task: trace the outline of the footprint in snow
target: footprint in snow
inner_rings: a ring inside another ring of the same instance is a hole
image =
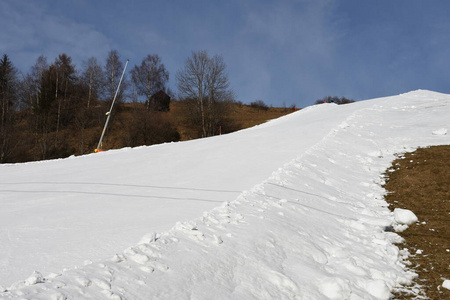
[[[219,236],[213,235],[213,239],[215,243],[220,244],[224,243],[223,242],[222,238]]]
[[[78,277],[74,280],[77,282],[81,285],[85,287],[87,287],[91,285],[92,284],[91,280],[88,279],[83,277]]]
[[[122,300],[122,297],[110,291],[108,291],[104,290],[103,292],[102,290],[103,294],[105,294],[109,299],[116,300]]]
[[[110,290],[111,288],[111,287],[110,283],[106,282],[105,280],[97,279],[92,279],[92,281],[95,285],[104,290]]]
[[[154,268],[152,267],[146,266],[144,266],[140,268],[143,272],[149,273],[153,273],[154,272]]]
[[[290,278],[283,274],[272,270],[271,272],[266,274],[268,280],[273,284],[277,286],[282,290],[288,290],[296,292],[298,289],[297,285],[293,282]]]
[[[136,253],[136,254],[130,257],[132,260],[139,264],[145,264],[150,260],[148,256],[143,254]]]
[[[68,298],[65,295],[59,292],[56,293],[51,295],[49,299],[52,300],[65,300]]]

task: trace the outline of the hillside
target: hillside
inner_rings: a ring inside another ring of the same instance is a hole
[[[153,299],[388,299],[394,290],[400,291],[413,282],[415,274],[407,269],[409,253],[398,248],[402,238],[389,228],[405,228],[403,221],[396,219],[384,198],[385,171],[398,154],[428,146],[450,144],[448,117],[450,110],[450,95],[420,90],[400,95],[364,101],[346,105],[324,104],[310,107],[254,127],[229,134],[181,142],[115,150],[64,159],[21,164],[0,165],[0,239],[6,242],[0,243],[0,298],[9,299]]]
[[[80,155],[94,152],[97,147],[106,119],[105,112],[109,111],[109,106],[102,102],[97,102],[82,115],[74,120],[67,126],[57,132],[53,130],[44,135],[35,131],[33,114],[28,111],[18,113],[17,135],[14,150],[6,162],[23,162],[47,159],[63,158],[73,155]],[[156,144],[174,141],[184,141],[202,137],[198,127],[192,124],[188,118],[187,105],[181,101],[171,101],[169,112],[147,111],[143,103],[120,103],[115,106],[104,140],[102,148],[105,150]],[[270,107],[263,109],[239,103],[230,103],[227,107],[227,112],[217,133],[228,133],[254,126],[290,113],[295,110],[288,108],[276,108]]]
[[[266,122],[269,120],[275,119],[293,112],[293,108],[287,108],[269,107],[265,109],[260,108],[249,105],[235,103],[231,105],[230,114],[228,117],[230,123],[233,124],[231,132],[223,131],[221,133],[228,133],[258,125]],[[182,141],[197,138],[198,136],[194,129],[186,125],[186,123],[181,112],[185,107],[181,101],[171,101],[170,111],[171,119],[175,122],[177,130],[180,134]]]

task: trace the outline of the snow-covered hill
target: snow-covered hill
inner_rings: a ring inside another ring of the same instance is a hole
[[[400,284],[410,282],[414,275],[406,271],[403,264],[404,254],[393,243],[400,239],[396,234],[383,230],[395,223],[383,199],[382,174],[397,153],[409,151],[419,146],[450,144],[450,95],[420,90],[397,96],[364,101],[348,105],[324,104],[310,107],[260,126],[227,135],[193,141],[112,151],[60,160],[0,166],[0,298],[63,299],[388,299],[391,290]]]

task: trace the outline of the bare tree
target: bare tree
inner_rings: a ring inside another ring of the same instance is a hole
[[[24,101],[28,104],[27,106],[35,110],[41,105],[41,100],[42,94],[41,90],[44,73],[48,68],[47,58],[41,54],[38,58],[35,64],[31,68],[30,73],[26,76],[27,87],[26,85],[27,91],[27,100]]]
[[[148,110],[153,109],[157,107],[156,103],[152,103],[154,98],[152,98],[153,95],[162,90],[165,90],[167,82],[169,78],[169,74],[161,60],[158,55],[154,54],[155,55],[148,55],[142,62],[140,66],[135,65],[131,71],[132,81],[136,89],[137,94],[145,97],[146,105]]]
[[[202,51],[198,52],[192,52],[192,56],[187,59],[184,68],[177,73],[176,77],[178,90],[182,97],[194,99],[197,103],[198,108],[200,113],[202,130],[202,136],[206,136],[205,117],[204,103],[206,91],[206,76],[209,57],[206,51]]]
[[[221,56],[215,55],[214,57],[210,58],[207,70],[207,92],[208,102],[206,108],[206,128],[207,136],[215,135],[222,118],[226,111],[226,103],[234,100],[234,94],[230,88],[230,86],[226,72],[226,66]]]
[[[207,51],[203,50],[198,52],[192,52],[192,55],[186,61],[184,68],[179,71],[176,75],[178,91],[181,97],[187,99],[195,99],[197,111],[200,115],[202,134],[203,137],[214,135],[220,120],[220,116],[223,111],[220,104],[229,101],[233,101],[234,96],[229,86],[228,76],[225,71],[226,66],[221,56],[209,57]]]
[[[98,63],[96,57],[90,57],[87,62],[84,62],[84,66],[82,76],[82,81],[84,85],[88,88],[87,102],[86,104],[88,109],[90,107],[91,101],[98,99],[104,79],[104,76],[102,68]]]
[[[319,99],[315,101],[315,104],[330,103],[334,103],[339,105],[352,103],[355,102],[354,100],[346,98],[347,97],[341,97],[333,96],[335,97],[330,96],[326,96],[325,98]]]
[[[117,50],[111,50],[108,54],[105,67],[105,78],[106,76],[105,82],[106,86],[105,88],[106,96],[111,103],[115,94],[116,89],[120,80],[123,68],[123,64],[121,60],[120,61],[120,56]],[[121,88],[117,96],[116,101],[120,102],[123,98],[124,92],[126,88],[126,81],[124,77]]]
[[[55,101],[57,104],[56,133],[55,138],[55,148],[57,147],[59,130],[62,124],[65,125],[71,121],[75,112],[72,108],[75,106],[73,102],[74,87],[77,80],[75,67],[72,63],[71,57],[64,53],[58,56],[54,63],[50,66],[50,70],[56,78],[55,83]]]
[[[24,92],[23,93],[23,101],[26,105],[26,107],[30,108],[31,114],[28,120],[28,124],[31,126],[34,133],[35,147],[39,146],[41,154],[41,158],[45,160],[48,147],[49,119],[48,106],[48,92],[46,91],[45,78],[49,68],[46,57],[41,55],[36,61],[36,63],[32,66],[30,71],[26,76],[23,85]]]
[[[82,104],[81,102],[75,113],[74,124],[80,137],[79,146],[79,153],[84,154],[86,150],[86,129],[93,120],[93,115],[92,102],[98,100],[102,92],[102,88],[104,87],[104,78],[105,80],[103,69],[95,57],[90,57],[87,61],[83,62],[83,66],[80,83],[79,94],[81,94]]]

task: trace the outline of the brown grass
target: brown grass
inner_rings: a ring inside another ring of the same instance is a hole
[[[384,188],[388,191],[386,199],[392,209],[399,208],[409,209],[417,215],[419,222],[411,226],[405,231],[399,234],[405,239],[405,243],[398,247],[407,248],[412,255],[410,267],[419,275],[418,284],[422,286],[425,296],[431,299],[450,299],[450,291],[441,286],[444,279],[450,279],[450,146],[434,146],[427,148],[421,148],[412,153],[408,153],[393,162],[392,166],[387,173],[388,179]],[[395,299],[413,299],[418,297],[405,292],[398,292]],[[422,254],[417,253],[418,250],[422,250]]]
[[[185,102],[171,100],[169,112],[148,112],[143,103],[119,103],[114,109],[101,148],[107,150],[180,140],[184,141],[202,137],[198,126],[192,125],[187,117],[189,113]],[[43,159],[42,149],[47,149],[45,159],[52,159],[91,153],[96,149],[106,120],[105,112],[111,107],[102,102],[95,102],[83,116],[87,117],[84,130],[81,129],[81,119],[76,118],[58,132],[49,132],[45,135],[40,131],[36,129],[32,112],[25,110],[18,113],[18,120],[16,141],[12,141],[15,148],[7,162],[11,163],[32,161]],[[229,103],[226,116],[217,131],[222,128],[222,133],[228,133],[257,125],[293,112],[293,108],[273,108],[261,109],[239,103]]]
[[[242,129],[257,125],[293,112],[293,110],[288,108],[270,108],[267,110],[261,110],[253,108],[249,105],[244,105],[233,103],[230,117],[235,125],[233,131]],[[141,110],[144,109],[144,104],[123,103],[115,116],[111,120],[108,131],[104,139],[104,150],[121,148],[127,146],[123,142],[127,125],[132,121],[133,115],[132,110],[136,108]],[[170,122],[176,129],[180,135],[182,141],[184,141],[198,138],[198,132],[186,123],[183,111],[186,107],[184,103],[179,101],[170,101],[170,112],[153,112],[154,116],[160,120]],[[104,125],[104,119],[99,126],[93,128],[89,128],[85,131],[86,139],[86,144],[85,153],[92,152],[96,147]],[[78,150],[77,145],[79,138],[78,133],[74,134],[69,141],[71,147]],[[225,131],[222,133],[230,133]]]
[[[231,105],[229,119],[233,125],[233,131],[247,128],[261,124],[268,121],[268,120],[275,119],[293,112],[293,108],[278,108],[270,107],[266,110],[256,108],[246,104],[233,103]],[[186,109],[186,105],[182,102],[178,101],[172,101],[170,105],[170,111],[169,113],[179,133],[182,141],[198,138],[198,133],[186,123],[183,115],[182,110]],[[223,129],[222,133],[230,133]]]

